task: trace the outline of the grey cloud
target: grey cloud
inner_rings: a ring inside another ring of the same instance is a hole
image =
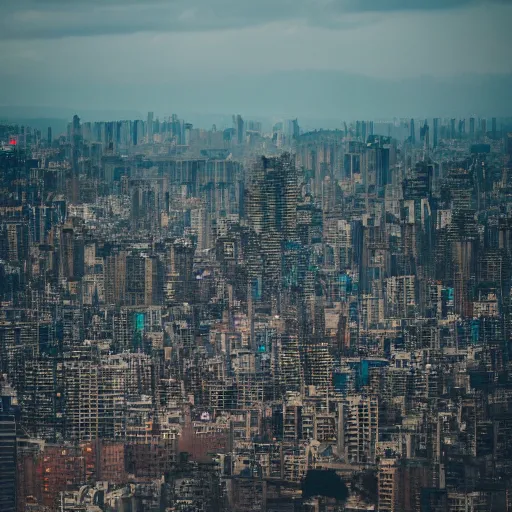
[[[469,0],[390,0],[383,1],[375,0],[354,0],[349,3],[351,9],[357,11],[388,11],[411,10],[434,10],[458,8],[477,3],[477,2]]]
[[[83,36],[153,32],[203,31],[241,28],[286,20],[299,20],[312,25],[330,28],[350,28],[360,24],[362,20],[351,20],[349,16],[359,13],[407,10],[428,10],[458,8],[474,4],[495,1],[509,4],[510,0],[308,0],[114,0],[107,2],[103,0],[16,0],[4,5],[0,25],[0,39],[56,38],[74,36]]]

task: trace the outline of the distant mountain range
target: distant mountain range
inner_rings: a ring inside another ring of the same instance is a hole
[[[391,119],[395,117],[468,117],[472,116],[499,117],[512,116],[512,102],[509,95],[512,90],[512,75],[467,75],[451,78],[438,79],[428,76],[396,80],[388,80],[328,71],[284,71],[270,74],[242,74],[199,80],[185,80],[178,83],[156,83],[144,88],[137,84],[104,85],[93,83],[87,84],[87,97],[94,98],[95,104],[80,102],[84,91],[62,86],[44,85],[43,96],[45,103],[56,107],[0,106],[0,119],[19,120],[51,119],[56,127],[63,119],[69,121],[76,112],[85,121],[124,119],[145,119],[149,108],[161,119],[173,113],[199,127],[210,128],[215,123],[219,129],[231,126],[231,114],[239,113],[246,119],[262,120],[266,126],[279,119],[298,117],[301,127],[342,128],[342,122],[357,119]],[[34,97],[29,89],[16,93],[13,85],[5,82],[2,87],[11,99],[22,106],[22,99]]]

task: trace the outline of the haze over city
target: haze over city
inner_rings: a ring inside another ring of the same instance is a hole
[[[512,115],[508,92],[512,84],[512,62],[510,58],[512,5],[506,1],[465,1],[407,2],[303,0],[251,1],[154,1],[71,2],[23,0],[3,3],[0,24],[0,105],[35,106],[89,110],[154,111],[161,115],[179,110],[182,115],[193,113],[220,114],[237,110],[251,116],[301,116],[317,119],[381,117],[472,115]]]

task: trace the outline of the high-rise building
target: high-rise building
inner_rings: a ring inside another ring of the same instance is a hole
[[[398,471],[396,459],[383,459],[379,461],[377,477],[378,479],[378,510],[384,512],[396,512],[397,493],[398,489],[397,484],[397,471]]]
[[[11,401],[13,397],[2,388],[5,383],[0,375],[0,397],[1,401],[0,420],[0,510],[7,512],[16,512],[17,474],[17,444],[16,421]]]
[[[428,123],[426,118],[423,125],[423,126],[420,127],[420,139],[424,146],[429,147],[429,128]]]
[[[153,131],[154,129],[153,112],[148,112],[147,121],[147,125],[146,129],[147,135],[147,142],[151,144],[153,141]]]
[[[477,244],[476,240],[459,240],[454,243],[453,251],[454,255],[454,264],[455,312],[467,316],[472,316],[472,303],[470,299],[472,283],[475,283]]]
[[[235,138],[236,136],[236,141],[239,145],[243,143],[245,139],[245,124],[243,119],[239,113],[237,116],[233,115],[232,119],[233,123],[233,127]]]
[[[280,238],[287,240],[294,240],[296,235],[297,221],[297,174],[291,155],[285,154],[277,158],[263,158],[256,166],[253,173],[253,181],[250,188],[250,200],[248,217],[256,232],[265,232],[274,231],[278,233]]]
[[[60,253],[61,273],[62,277],[67,279],[74,278],[81,278],[84,273],[84,242],[82,237],[70,226],[66,226],[61,230],[60,243]]]
[[[391,183],[390,168],[390,152],[389,137],[385,137],[376,135],[378,136],[369,136],[367,144],[363,153],[363,181],[366,183],[372,183],[381,190],[386,185]]]
[[[484,118],[480,120],[480,131],[482,136],[485,137],[487,136],[487,120]]]
[[[134,120],[131,124],[131,141],[132,145],[139,145],[143,143],[144,139],[144,122],[141,120]]]
[[[78,442],[92,440],[98,437],[99,422],[98,409],[98,366],[90,358],[85,358],[80,360],[68,359],[63,363],[64,367],[65,403],[64,410],[65,419],[64,426],[65,435],[71,439]]]
[[[297,173],[291,155],[284,153],[281,157],[263,158],[253,168],[248,194],[247,215],[250,227],[261,237],[260,242],[261,256],[263,260],[263,294],[269,299],[272,289],[275,293],[280,287],[282,243],[286,241],[295,241],[297,234]]]
[[[72,202],[75,203],[80,200],[79,177],[80,174],[79,161],[81,154],[82,140],[82,135],[79,115],[74,115],[72,123],[72,137],[71,141],[72,151],[72,160],[71,179],[68,185],[70,187],[69,191],[69,195]]]
[[[364,143],[365,141],[366,143],[367,135],[367,123],[366,121],[362,121],[361,126],[361,137]]]
[[[415,145],[416,144],[416,140],[415,123],[414,119],[411,119],[410,122],[410,132],[409,139],[411,143],[411,144]]]
[[[433,147],[434,149],[437,148],[438,144],[439,128],[439,118],[434,118],[433,121]]]
[[[370,463],[375,461],[378,436],[379,421],[378,396],[348,395],[339,406],[338,435],[338,442],[339,448],[344,457],[347,462],[360,463]]]
[[[194,302],[195,298],[196,282],[193,272],[193,263],[195,247],[190,240],[181,239],[171,242],[168,248],[166,267],[166,301],[173,303]]]
[[[163,267],[161,261],[156,257],[138,254],[133,254],[126,257],[126,304],[134,306],[160,304],[162,303],[163,287]]]

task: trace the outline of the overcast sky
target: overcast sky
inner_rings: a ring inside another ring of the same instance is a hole
[[[185,111],[232,112],[267,115],[275,114],[342,117],[346,109],[383,116],[393,111],[400,115],[418,115],[439,105],[439,110],[448,110],[452,104],[462,114],[485,109],[511,111],[510,93],[506,93],[512,73],[512,1],[424,0],[15,0],[2,2],[0,25],[0,105],[37,105],[83,109],[153,110],[160,114]],[[430,115],[440,115],[444,112],[425,112]]]

